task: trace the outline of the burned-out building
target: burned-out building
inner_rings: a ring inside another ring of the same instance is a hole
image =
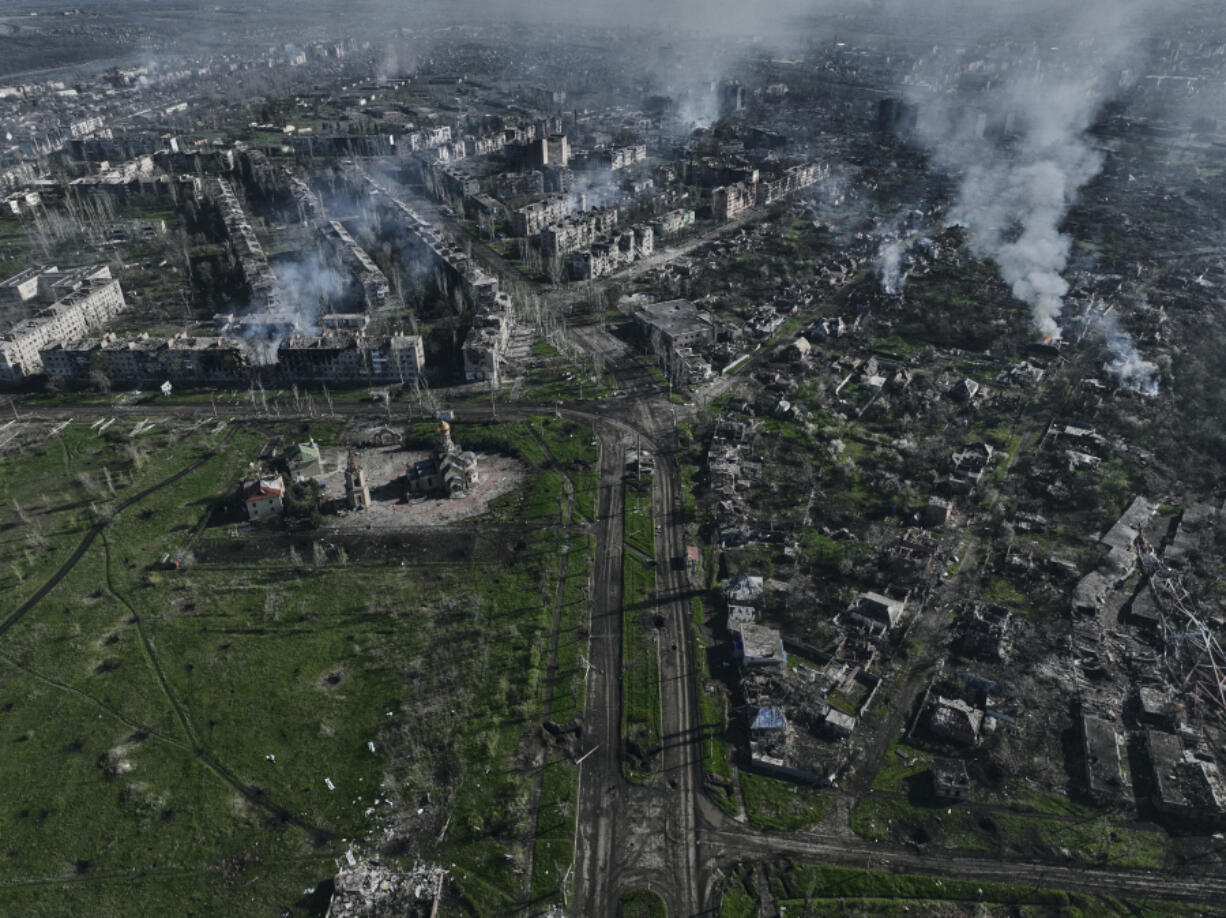
[[[700,347],[714,341],[715,331],[713,322],[709,314],[700,310],[687,300],[679,299],[647,305],[634,315],[635,326],[647,341],[659,341],[669,350],[679,347]]]
[[[679,208],[668,212],[655,219],[651,225],[656,236],[662,238],[674,235],[693,225],[695,219],[695,215],[692,209]]]
[[[113,278],[107,266],[95,266],[62,271],[55,267],[29,270],[7,280],[0,287],[0,301],[8,327],[0,336],[0,382],[14,383],[43,371],[42,350],[62,341],[80,339],[92,332],[98,332],[127,306],[119,281]]]
[[[176,384],[199,385],[241,382],[249,375],[250,368],[247,353],[238,339],[222,336],[189,336],[181,333],[164,340],[143,335],[121,338],[109,333],[97,338],[83,338],[58,342],[40,351],[45,371],[49,377],[78,384],[86,383],[96,374],[100,374],[113,384],[145,384],[161,381],[170,381]]]
[[[762,577],[747,575],[737,575],[730,579],[724,591],[729,627],[734,628],[743,624],[749,624],[757,622],[764,604],[765,597]]]
[[[1145,732],[1145,745],[1151,771],[1152,803],[1159,812],[1188,822],[1219,824],[1226,822],[1226,786],[1216,762],[1208,756],[1185,750],[1179,735],[1148,728]]]
[[[711,192],[711,207],[713,217],[718,220],[728,220],[754,205],[756,196],[753,187],[740,182],[716,188]]]
[[[892,628],[898,625],[904,615],[906,607],[905,600],[896,598],[873,592],[864,592],[850,611],[851,616],[868,624],[872,627]]]
[[[507,297],[501,295],[493,305],[478,312],[462,346],[462,354],[465,380],[470,382],[488,380],[496,383],[500,380],[501,369],[514,325],[513,316]]]
[[[478,483],[479,477],[477,457],[475,453],[463,450],[452,440],[448,421],[439,421],[437,429],[438,437],[430,456],[409,466],[405,474],[405,485],[406,497],[434,496],[455,497],[462,495]]]
[[[1104,805],[1114,805],[1122,802],[1129,785],[1125,773],[1124,765],[1123,740],[1114,723],[1104,718],[1084,713],[1081,718],[1081,749],[1083,758],[1084,780],[1087,791],[1093,799]]]
[[[956,745],[968,747],[977,746],[981,740],[984,722],[984,711],[961,699],[938,696],[929,707],[927,727],[930,733],[938,739]]]
[[[940,802],[964,802],[969,798],[970,780],[965,762],[959,759],[935,758],[932,763],[929,773],[934,797]]]
[[[321,237],[324,243],[324,251],[331,262],[349,274],[357,296],[351,297],[359,302],[366,311],[373,312],[381,310],[393,304],[389,301],[390,285],[387,278],[366,252],[353,238],[340,221],[332,220],[320,227]]]
[[[411,382],[420,378],[424,370],[424,349],[421,337],[417,335],[395,335],[385,338],[374,338],[361,333],[333,331],[315,336],[290,336],[281,341],[277,351],[279,373],[284,379],[295,382]]]

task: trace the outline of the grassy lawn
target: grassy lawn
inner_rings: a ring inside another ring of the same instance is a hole
[[[766,868],[768,882],[776,905],[787,913],[814,916],[942,915],[959,914],[1079,915],[1103,918],[1126,914],[1141,916],[1191,915],[1204,913],[1195,907],[1173,903],[1100,897],[1026,885],[957,880],[870,870],[799,864],[770,864]],[[720,915],[728,917],[753,914],[744,907],[747,895],[744,872],[731,876]]]
[[[740,870],[729,876],[723,891],[718,911],[719,918],[758,918],[760,912],[756,895],[751,882],[751,876],[746,870]]]
[[[793,830],[810,826],[822,819],[829,810],[834,798],[832,794],[820,792],[785,781],[743,771],[740,774],[740,786],[747,816],[752,824],[760,828],[784,830]]]
[[[667,918],[667,908],[662,898],[654,891],[640,888],[631,890],[621,897],[618,910],[618,918]]]
[[[0,863],[0,913],[15,914],[322,914],[336,862],[347,849],[407,867],[419,858],[449,867],[452,908],[482,915],[516,913],[522,904],[531,776],[522,766],[522,750],[539,729],[550,624],[559,595],[562,614],[551,716],[566,718],[583,708],[583,678],[578,656],[593,545],[589,536],[571,536],[566,580],[558,584],[560,473],[532,475],[529,489],[508,496],[508,513],[545,524],[521,529],[523,548],[510,563],[352,563],[339,556],[304,564],[286,550],[254,554],[240,563],[165,570],[159,557],[191,544],[218,497],[228,494],[265,439],[240,427],[228,438],[212,422],[193,432],[157,429],[130,442],[150,448],[136,461],[126,452],[133,422],[123,420],[101,435],[75,424],[34,454],[0,460],[8,539],[24,539],[21,512],[39,520],[49,546],[26,561],[23,543],[0,542],[12,556],[4,596],[15,604],[61,563],[91,520],[125,497],[206,455],[200,467],[115,517],[63,580],[0,640],[0,730],[7,752],[0,760],[0,818],[8,853]],[[572,856],[574,768],[554,761],[544,771],[531,888],[540,895],[554,891]],[[565,428],[506,425],[487,434],[549,466],[552,455],[583,463]],[[326,443],[340,432],[321,428],[315,438]]]
[[[695,596],[692,600],[694,637],[695,641],[694,656],[698,679],[698,702],[702,742],[704,774],[731,780],[732,772],[726,735],[727,725],[727,698],[711,678],[707,646],[704,636],[704,609],[701,597]],[[733,785],[717,780],[708,784],[708,794],[719,807],[732,816],[738,812]]]
[[[651,513],[651,477],[647,476],[641,479],[628,478],[625,489],[625,524],[624,537],[626,545],[648,558],[654,559],[654,523]]]
[[[578,769],[567,762],[555,761],[545,765],[544,769],[534,845],[531,884],[531,896],[534,903],[553,898],[560,899],[562,883],[573,860],[573,849]]]
[[[875,841],[921,842],[931,849],[977,851],[1004,857],[1041,857],[1090,865],[1123,868],[1163,869],[1170,843],[1164,832],[1120,825],[1102,819],[1045,817],[996,808],[976,810],[954,807],[922,807],[897,798],[870,797],[860,800],[852,814],[851,825],[856,834]]]
[[[929,768],[933,758],[932,754],[903,745],[896,740],[890,744],[872,784],[872,790],[898,793],[904,791],[903,780],[921,774]]]
[[[86,422],[74,422],[33,449],[0,460],[0,594],[13,609],[35,592],[71,554],[88,528],[125,499],[221,448],[227,434],[222,425],[211,423],[191,434],[155,427],[134,435],[137,423],[124,418],[100,433]],[[231,439],[220,462],[231,461],[241,453],[257,450],[262,439],[244,432]],[[193,498],[209,502],[220,490],[203,490]],[[186,529],[196,520],[182,521]]]

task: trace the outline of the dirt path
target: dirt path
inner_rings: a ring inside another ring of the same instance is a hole
[[[106,550],[105,572],[107,589],[131,614],[141,640],[147,660],[164,697],[169,704],[189,741],[197,761],[240,794],[253,806],[264,810],[282,822],[293,825],[307,832],[317,843],[334,838],[334,832],[311,824],[284,807],[274,803],[265,797],[261,788],[243,782],[207,750],[194,728],[188,715],[170,688],[152,642],[147,633],[140,615],[123,594],[116,589],[111,576],[111,560],[109,543],[103,533],[103,544]]]
[[[96,523],[89,529],[67,561],[28,599],[0,623],[0,635],[6,633],[45,597],[77,564],[95,540],[111,523],[105,519]],[[217,450],[210,451],[191,464],[121,502],[111,513],[112,518],[150,495],[179,480],[202,466],[216,455],[229,439],[235,429],[230,426]]]

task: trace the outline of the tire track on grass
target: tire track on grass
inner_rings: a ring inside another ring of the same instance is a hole
[[[141,616],[124,595],[115,588],[111,574],[111,556],[109,542],[103,532],[102,540],[106,556],[104,567],[108,591],[128,609],[136,626],[148,662],[166,699],[190,742],[192,751],[196,759],[223,781],[228,784],[252,805],[261,808],[285,823],[291,824],[305,831],[317,841],[328,841],[335,837],[335,832],[312,824],[285,808],[266,799],[261,789],[245,783],[208,751],[196,732],[186,712],[170,688],[152,643],[144,628]]]
[[[136,730],[147,730],[150,737],[186,750],[187,744],[166,735],[146,725],[130,720],[119,711],[87,692],[48,676],[14,659],[8,654],[0,652],[0,660],[38,680],[68,693],[76,695],[94,704],[123,724]]]
[[[73,553],[48,581],[0,624],[0,635],[5,634],[30,611],[66,576],[70,573],[98,537],[102,535],[106,556],[105,568],[108,590],[131,612],[146,653],[164,694],[174,710],[191,744],[195,758],[222,780],[230,785],[251,804],[271,814],[284,823],[298,827],[318,841],[329,841],[336,837],[334,832],[311,824],[287,809],[264,798],[262,790],[246,784],[204,748],[185,713],[171,692],[145,632],[139,615],[123,595],[114,589],[110,573],[110,549],[105,537],[105,531],[118,514],[158,491],[182,479],[218,456],[237,428],[231,426],[216,449],[210,450],[192,463],[124,500],[104,519],[100,520],[89,529]]]
[[[197,469],[219,454],[236,429],[232,426],[227,431],[217,449],[209,451],[191,464],[124,500],[105,518],[92,525],[72,554],[58,570],[30,597],[0,623],[0,635],[5,634],[44,598],[77,564],[95,540],[120,513],[161,489],[176,482]]]

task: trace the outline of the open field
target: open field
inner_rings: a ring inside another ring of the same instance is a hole
[[[0,763],[0,814],[6,845],[0,868],[0,912],[88,914],[322,914],[333,873],[346,850],[409,866],[418,858],[448,867],[450,913],[503,914],[516,910],[533,845],[525,840],[540,757],[538,733],[546,695],[557,718],[583,708],[577,644],[591,559],[590,536],[574,535],[564,569],[559,567],[560,506],[546,468],[534,468],[528,490],[504,493],[496,502],[509,519],[530,519],[502,553],[478,552],[459,561],[418,554],[402,560],[357,562],[334,550],[296,551],[290,539],[280,549],[222,561],[192,559],[191,550],[247,465],[268,440],[263,432],[214,422],[195,430],[160,428],[132,442],[148,450],[135,461],[126,440],[75,422],[35,454],[0,460],[5,513],[6,613],[35,594],[97,521],[108,521],[66,575],[0,637],[0,731],[9,750]],[[571,837],[573,769],[555,753],[539,796],[547,847]],[[525,441],[539,448],[527,457],[513,450],[526,425],[510,423],[485,431],[530,465],[550,466],[549,449],[573,450],[561,426],[543,425]],[[538,897],[557,889],[556,864],[570,861],[567,846],[532,885]],[[121,501],[202,459],[193,470],[120,511]],[[563,610],[551,688],[546,692],[554,614]],[[578,474],[594,453],[568,455]],[[160,560],[168,553],[185,561],[177,571]],[[28,537],[35,524],[44,540],[34,551]]]

